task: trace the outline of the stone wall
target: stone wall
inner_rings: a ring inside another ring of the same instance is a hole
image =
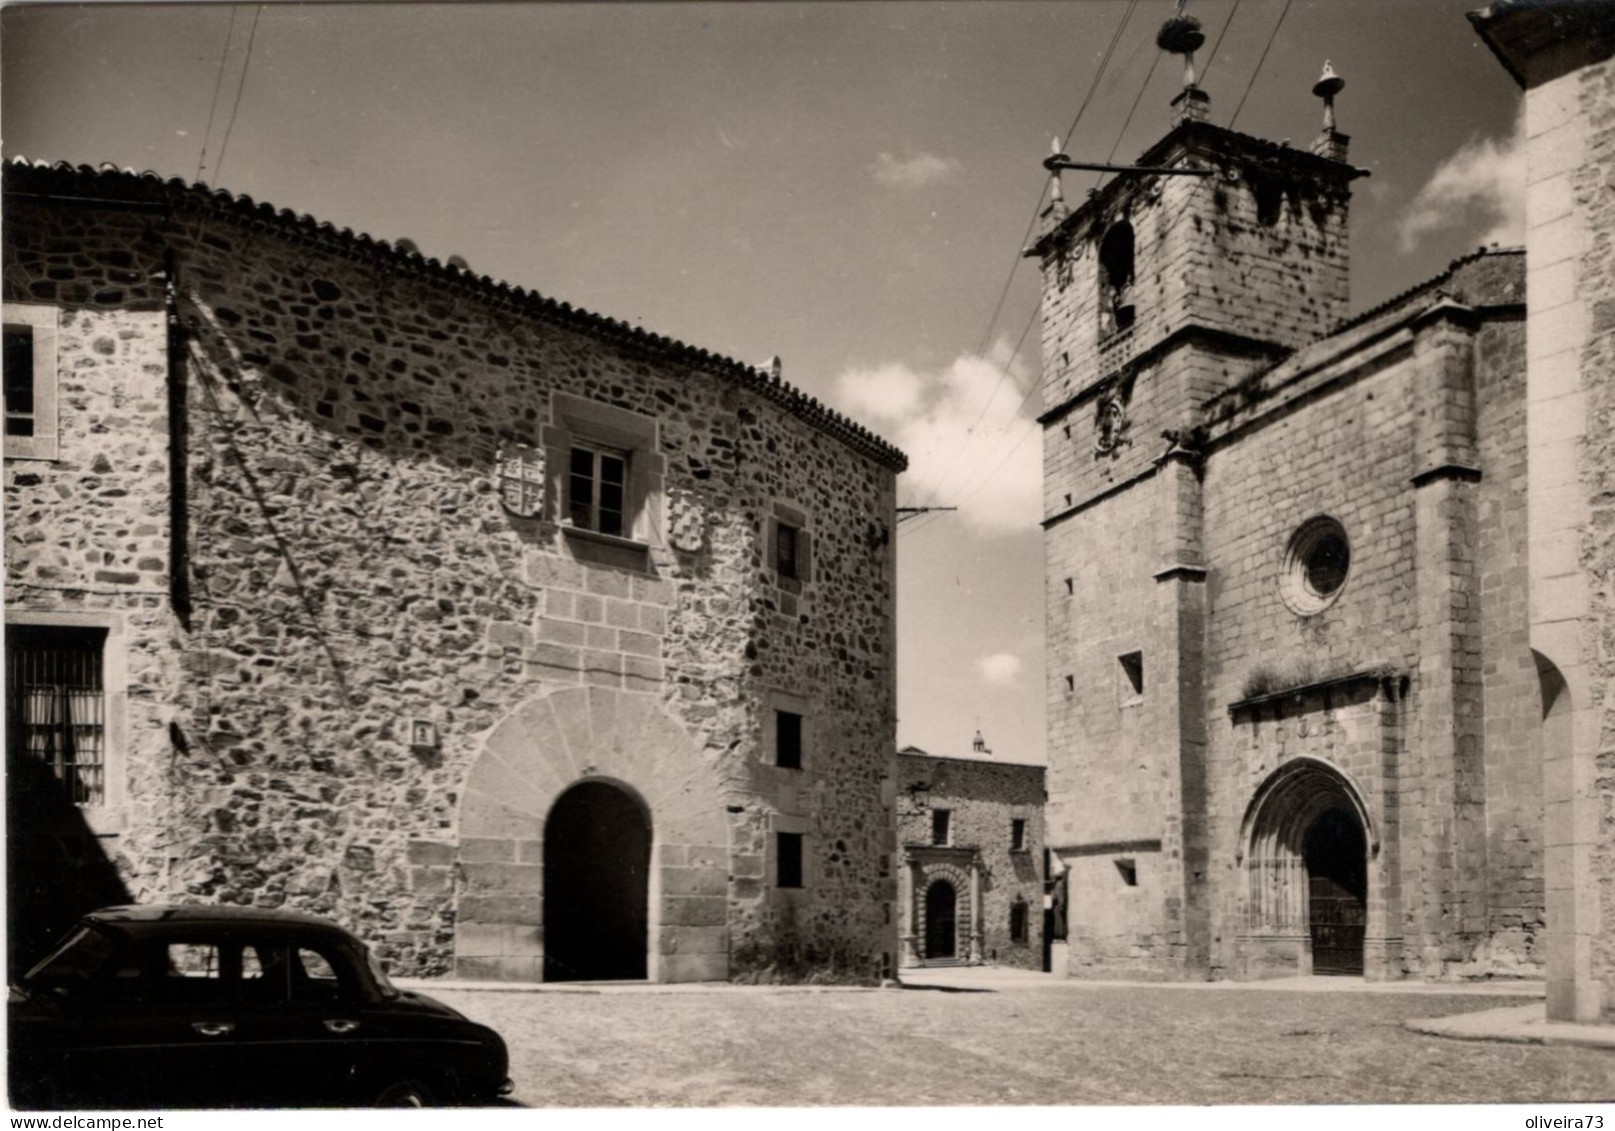
[[[91,346],[81,356],[101,366],[87,398],[124,414],[106,424],[105,459],[144,476],[121,506],[162,518],[184,501],[173,566],[118,520],[90,523],[72,554],[108,553],[103,595],[18,541],[26,528],[64,529],[98,470],[7,462],[10,581],[41,607],[121,600],[128,584],[173,623],[161,587],[171,569],[191,607],[188,626],[136,632],[163,672],[152,684],[174,726],[129,749],[131,780],[167,773],[152,809],[123,832],[136,896],[297,907],[331,915],[366,935],[400,973],[477,972],[529,977],[542,960],[542,823],[549,804],[573,780],[613,777],[645,799],[657,839],[651,943],[666,978],[835,975],[870,980],[894,960],[889,790],[893,729],[893,470],[902,464],[794,392],[731,363],[308,223],[108,174],[94,188],[163,200],[168,211],[17,202],[8,217],[7,299],[52,300]],[[627,539],[591,537],[560,522],[566,437],[592,429],[628,448],[642,501]],[[813,736],[807,767],[787,789],[762,764],[773,689],[805,697]],[[814,553],[793,614],[784,616],[767,540],[778,500],[803,513]],[[806,835],[805,889],[784,893],[769,882],[772,836],[783,821]],[[182,327],[171,376],[162,363],[164,284],[171,282]],[[161,459],[171,434],[181,438],[173,492]],[[63,437],[75,436],[83,406],[63,403]],[[612,695],[615,709],[591,714],[584,688]],[[90,175],[31,172],[52,189]],[[168,380],[183,418],[163,420]],[[515,765],[525,793],[502,779]],[[149,385],[133,400],[121,383]]]
[[[1039,970],[1043,969],[1043,874],[1045,779],[1044,766],[905,753],[898,756],[897,837],[909,859],[899,898],[900,936],[923,935],[925,886],[935,871],[925,857],[932,842],[932,814],[939,809],[949,810],[950,848],[973,852],[978,880],[979,905],[974,912],[981,960],[990,963]],[[971,912],[968,870],[959,877],[948,876],[959,891],[961,944]],[[1027,934],[1022,942],[1011,937],[1011,913],[1017,902],[1026,908]],[[1018,818],[1026,822],[1023,849],[1013,849],[1012,822]],[[914,804],[912,788],[922,782],[927,788],[925,805]]]

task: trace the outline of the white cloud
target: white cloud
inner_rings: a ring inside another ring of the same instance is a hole
[[[869,168],[875,180],[881,186],[903,189],[916,189],[938,182],[958,171],[962,167],[956,159],[939,157],[929,153],[921,153],[906,159],[899,159],[883,151]]]
[[[1502,139],[1473,138],[1439,165],[1405,211],[1397,225],[1402,251],[1410,251],[1429,233],[1469,223],[1490,225],[1479,243],[1522,244],[1525,228],[1526,134],[1522,110],[1511,135]]]
[[[836,380],[831,396],[837,405],[904,450],[911,463],[899,482],[902,505],[958,506],[958,513],[947,517],[986,533],[1034,529],[1042,517],[1041,431],[1034,421],[1040,406],[1036,398],[1027,396],[1035,377],[1023,359],[1010,360],[1010,346],[1000,340],[985,357],[963,354],[942,370],[922,371],[900,363],[847,371]]]
[[[996,653],[976,658],[976,667],[980,675],[987,683],[1000,686],[1006,686],[1015,683],[1023,667],[1023,663],[1019,656],[1012,653]]]

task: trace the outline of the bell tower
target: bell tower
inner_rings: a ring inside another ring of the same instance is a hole
[[[1211,123],[1211,97],[1196,82],[1193,54],[1205,37],[1181,7],[1157,36],[1159,47],[1184,58],[1184,86],[1171,104],[1170,129],[1130,167],[1084,165],[1058,153],[1047,160],[1052,192],[1039,235],[1026,254],[1041,263],[1049,766],[1049,842],[1071,872],[1070,972],[1078,977],[1205,977],[1210,962],[1203,652],[1207,573],[1201,547],[1201,413],[1206,401],[1331,331],[1347,315],[1349,184],[1362,173],[1345,162],[1349,138],[1335,129],[1333,100],[1344,84],[1329,66],[1313,91],[1326,102],[1323,132],[1309,149],[1266,141]],[[1087,168],[1115,173],[1072,208],[1064,201],[1062,174]]]

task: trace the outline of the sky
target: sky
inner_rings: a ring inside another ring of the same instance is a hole
[[[785,379],[871,427],[910,455],[899,504],[957,506],[898,527],[898,741],[938,753],[966,753],[977,728],[1001,760],[1044,761],[1043,565],[1039,490],[1037,266],[1019,256],[1048,178],[1039,165],[1057,134],[1079,160],[1134,159],[1164,132],[1182,70],[1153,45],[1172,0],[1007,3],[351,4],[7,6],[0,14],[0,135],[5,156],[124,166],[202,181],[385,239],[411,238],[427,256],[461,255],[477,271],[747,362],[781,356]],[[1487,242],[1519,243],[1524,225],[1518,90],[1463,18],[1480,0],[1189,0],[1209,39],[1198,59],[1214,123],[1305,146],[1322,123],[1311,88],[1327,58],[1348,84],[1337,100],[1338,127],[1352,136],[1351,160],[1373,174],[1357,183],[1351,218],[1353,309],[1364,309],[1442,270],[1451,259]],[[1065,195],[1077,199],[1089,183],[1068,174]]]

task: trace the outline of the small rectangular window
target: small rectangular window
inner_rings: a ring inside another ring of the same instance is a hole
[[[777,886],[781,888],[803,888],[803,833],[777,833]]]
[[[1011,941],[1017,943],[1026,943],[1028,939],[1028,904],[1021,900],[1017,900],[1011,907],[1010,922],[1010,929]]]
[[[932,845],[945,846],[950,844],[951,824],[951,811],[946,809],[933,809],[932,814]]]
[[[1125,887],[1137,887],[1137,870],[1135,860],[1128,858],[1114,860],[1114,864]]]
[[[34,337],[33,326],[6,323],[3,332],[3,364],[5,436],[34,437],[36,429],[36,411]]]
[[[1119,696],[1124,702],[1141,698],[1144,692],[1144,669],[1142,652],[1137,651],[1118,655],[1119,672],[1118,687]]]
[[[568,514],[574,527],[620,537],[626,536],[628,454],[614,449],[574,446],[570,453],[568,484]]]
[[[794,579],[799,577],[798,547],[799,543],[799,528],[780,521],[777,526],[777,554],[776,569],[780,576]]]
[[[777,710],[775,714],[776,740],[776,765],[785,768],[802,769],[802,715],[793,712]]]
[[[1026,818],[1013,818],[1012,823],[1012,843],[1011,847],[1013,851],[1026,851]]]

